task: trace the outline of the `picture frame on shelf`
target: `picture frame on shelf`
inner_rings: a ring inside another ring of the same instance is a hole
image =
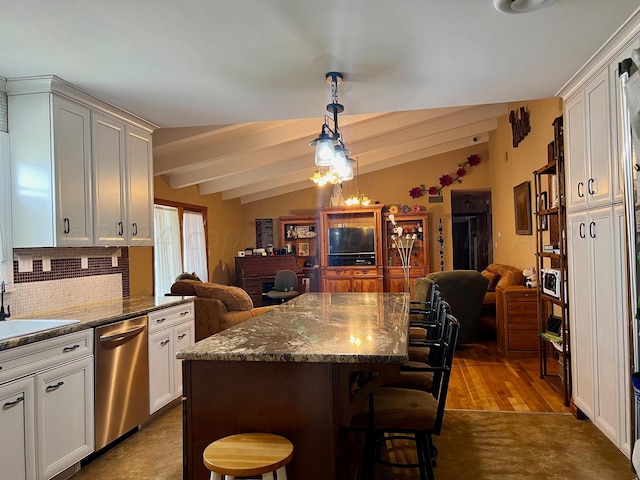
[[[514,202],[515,224],[516,235],[532,235],[531,188],[530,181],[526,181],[514,187]]]
[[[548,195],[546,191],[540,193],[538,203],[538,211],[546,211],[548,208]],[[540,226],[541,230],[546,231],[549,229],[548,219],[548,215],[544,214],[541,217]]]
[[[310,253],[309,247],[309,243],[305,242],[304,243],[300,243],[298,246],[298,255],[301,256],[309,256],[309,251]]]

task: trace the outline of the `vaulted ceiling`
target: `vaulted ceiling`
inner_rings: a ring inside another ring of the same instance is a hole
[[[340,119],[345,141],[359,161],[362,173],[485,141],[498,116],[506,113],[505,103],[552,97],[638,7],[638,0],[555,0],[546,8],[526,14],[505,14],[494,9],[494,0],[402,0],[394,2],[379,0],[182,0],[178,2],[166,0],[56,0],[3,1],[0,24],[0,75],[7,78],[53,74],[103,99],[159,125],[154,137],[155,174],[169,175],[171,186],[198,185],[202,193],[222,192],[224,198],[241,198],[244,203],[306,187],[314,168],[309,141],[318,135],[330,91],[323,75],[329,71],[342,71],[345,78],[338,91],[346,112]],[[515,0],[519,3],[534,5],[542,0]]]

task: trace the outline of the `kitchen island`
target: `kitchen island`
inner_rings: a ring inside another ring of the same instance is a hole
[[[227,435],[246,432],[263,432],[280,434],[290,439],[294,446],[294,457],[287,468],[289,480],[326,480],[346,478],[348,453],[340,427],[347,424],[352,413],[360,409],[369,391],[376,386],[397,378],[401,364],[407,361],[408,295],[387,293],[307,293],[250,320],[201,341],[177,354],[183,360],[183,425],[184,479],[206,480],[209,474],[202,462],[202,453],[209,443]],[[356,390],[352,388],[356,379],[365,376],[374,378]]]

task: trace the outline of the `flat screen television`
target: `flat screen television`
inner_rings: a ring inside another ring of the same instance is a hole
[[[375,232],[373,226],[359,226],[357,227],[332,227],[328,229],[328,237],[329,255],[342,255],[375,254]]]

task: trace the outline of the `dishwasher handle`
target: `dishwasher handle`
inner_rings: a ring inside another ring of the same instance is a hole
[[[146,326],[142,325],[126,331],[108,335],[103,335],[99,337],[100,344],[101,343],[121,342],[137,335],[141,332],[145,330]]]

